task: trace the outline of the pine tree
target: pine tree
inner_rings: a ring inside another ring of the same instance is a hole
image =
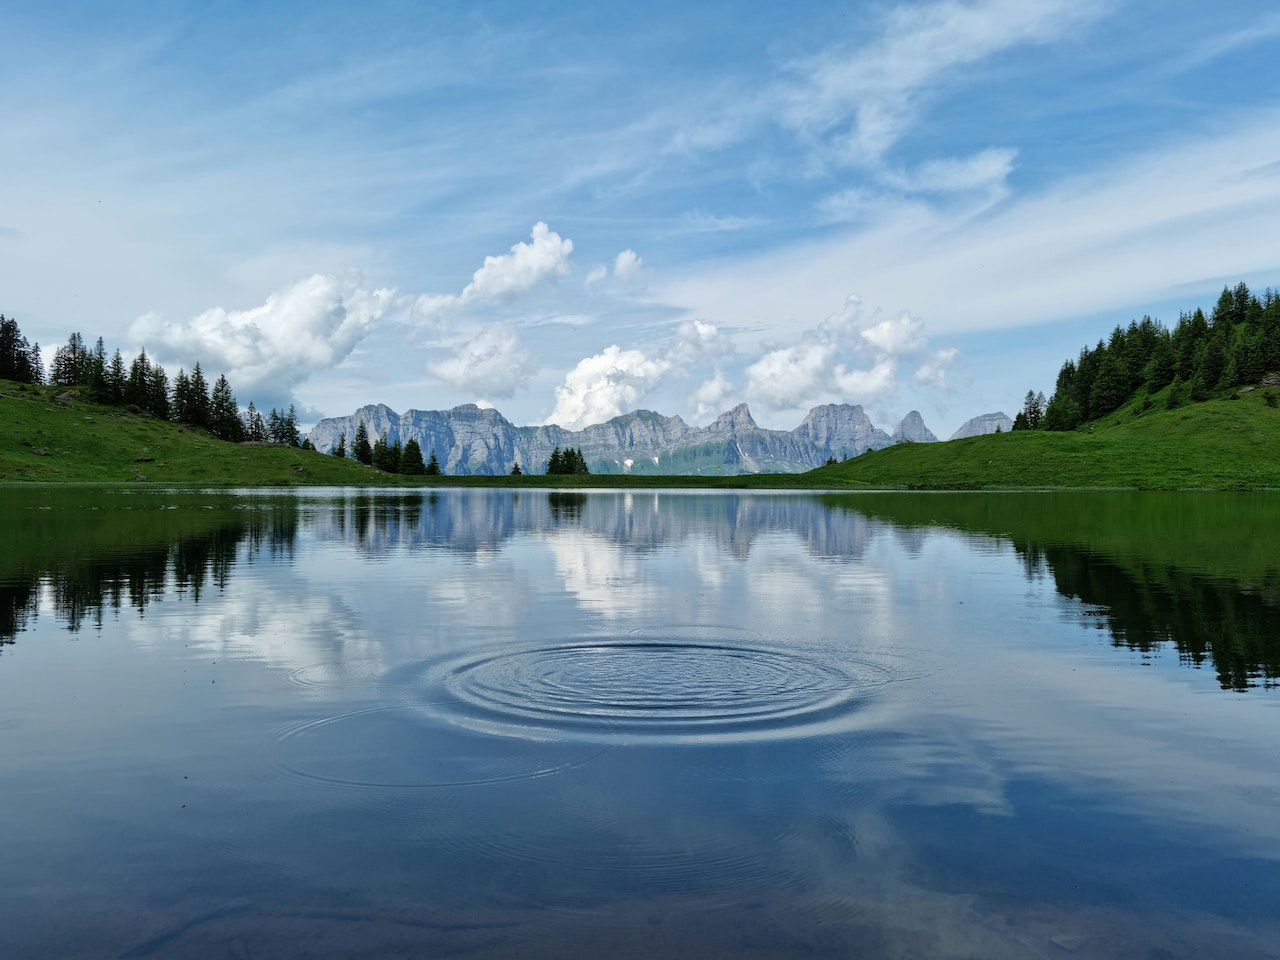
[[[411,438],[405,444],[400,459],[400,470],[402,474],[414,476],[424,475],[426,470],[423,460],[420,445],[417,440]]]
[[[281,428],[282,442],[289,446],[297,447],[301,445],[301,440],[295,404],[291,404],[287,413],[282,418]]]
[[[170,418],[171,408],[168,378],[163,367],[158,363],[150,366],[146,381],[146,390],[144,407],[155,417],[166,420]]]
[[[88,394],[90,399],[98,403],[109,403],[109,392],[106,382],[106,376],[107,362],[103,338],[98,337],[93,349],[89,351],[86,360],[86,372],[85,381],[88,387]]]
[[[425,475],[430,476],[438,476],[442,474],[442,470],[437,458],[435,451],[433,449],[429,460],[425,468]]]
[[[144,409],[148,409],[149,384],[151,373],[151,365],[143,348],[130,364],[129,373],[124,390],[124,401],[128,404],[134,405]],[[180,369],[177,381],[180,385],[185,376]],[[175,392],[180,388],[175,387]]]
[[[173,401],[172,405],[173,419],[182,424],[186,424],[191,421],[191,379],[187,375],[187,371],[178,366],[178,374],[173,377]]]
[[[341,433],[337,445],[332,449],[331,454],[336,457],[345,459],[347,454],[345,433]]]
[[[194,366],[189,378],[190,398],[189,421],[197,426],[206,427],[210,426],[210,401],[208,387],[198,361]]]
[[[564,472],[563,467],[562,456],[560,448],[556,445],[549,459],[546,470],[546,475],[558,475]]]
[[[511,476],[522,476],[523,474],[519,462],[514,463],[510,473]]]
[[[0,379],[10,380],[22,383],[39,383],[43,381],[43,372],[40,360],[38,345],[31,345],[21,333],[16,320],[0,315]]]
[[[371,452],[371,465],[384,472],[396,472],[399,462],[393,462],[391,446],[388,441],[388,434],[384,431],[373,444]]]
[[[372,465],[372,448],[368,438],[368,432],[365,424],[362,420],[358,425],[353,444],[352,455],[359,462],[365,465]]]
[[[120,350],[117,348],[106,366],[104,373],[104,392],[107,397],[106,402],[115,405],[121,404],[124,400],[125,389],[127,381],[127,373]]]
[[[262,442],[265,438],[265,427],[252,399],[248,405],[243,420],[244,435],[247,440],[253,442]]]
[[[240,417],[237,403],[225,375],[219,375],[210,398],[210,430],[217,437],[232,442],[238,442],[244,438],[244,428]]]
[[[67,386],[83,385],[86,381],[87,369],[87,352],[80,333],[76,332],[70,335],[66,344],[55,351],[51,381],[54,385]]]

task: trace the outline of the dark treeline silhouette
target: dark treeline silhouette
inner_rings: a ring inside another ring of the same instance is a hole
[[[581,448],[576,449],[568,448],[562,451],[557,445],[553,451],[548,462],[546,471],[547,475],[584,475],[589,473]]]
[[[1268,373],[1280,372],[1280,297],[1268,287],[1260,299],[1242,281],[1234,288],[1225,288],[1209,317],[1201,309],[1181,314],[1173,331],[1147,316],[1124,327],[1117,325],[1108,338],[1082,350],[1077,360],[1067,360],[1060,369],[1052,397],[1046,402],[1042,393],[1029,392],[1013,429],[1071,430],[1111,413],[1145,390],[1149,397],[1166,389],[1164,404],[1171,409],[1185,402],[1209,400],[1241,386],[1257,384]]]
[[[1255,589],[1242,589],[1240,584],[1169,566],[1149,565],[1137,577],[1122,564],[1083,548],[1061,545],[1014,544],[1029,568],[1047,567],[1060,594],[1100,608],[1099,626],[1108,629],[1113,646],[1151,654],[1171,644],[1183,662],[1196,667],[1211,666],[1222,689],[1242,691],[1256,685],[1273,686],[1280,682],[1280,577],[1273,574]]]
[[[1172,647],[1188,666],[1212,668],[1223,690],[1280,684],[1280,556],[1261,544],[1254,551],[1241,541],[1248,531],[1274,529],[1278,510],[1271,493],[1249,497],[1146,493],[1123,494],[1066,492],[1043,494],[836,495],[824,498],[831,508],[888,521],[903,529],[946,529],[1010,544],[1022,561],[1029,579],[1044,575],[1051,577],[1058,594],[1099,608],[1085,615],[1108,632],[1113,646],[1147,654]]]
[[[34,621],[43,591],[49,591],[55,616],[69,632],[77,633],[87,626],[100,627],[107,613],[129,607],[141,613],[172,589],[198,602],[207,588],[225,589],[237,560],[248,559],[266,549],[273,555],[291,555],[299,528],[296,505],[284,504],[265,509],[227,511],[216,525],[194,532],[181,532],[182,517],[175,517],[173,535],[123,551],[114,547],[102,550],[76,549],[71,557],[58,555],[0,575],[0,643],[10,643]]]
[[[385,431],[375,442],[370,443],[367,425],[362,421],[358,426],[349,452],[345,434],[341,435],[330,455],[342,458],[349,457],[365,465],[374,467],[384,472],[413,476],[440,475],[440,466],[433,450],[429,463],[424,461],[420,445],[415,438],[402,445],[399,439],[392,443],[388,441],[388,435]]]
[[[22,383],[37,384],[43,382],[43,371],[38,343],[30,344],[21,333],[15,320],[0,314],[0,379],[15,381]]]
[[[296,409],[291,405],[287,412],[273,409],[265,420],[251,402],[243,416],[227,378],[221,374],[211,387],[198,361],[190,373],[181,367],[171,383],[162,365],[151,361],[144,348],[127,365],[118,347],[109,357],[102,337],[90,348],[78,331],[56,350],[47,377],[43,371],[38,344],[29,344],[14,320],[0,316],[0,378],[25,383],[84,389],[86,399],[99,404],[134,407],[155,417],[206,429],[216,437],[232,442],[255,441],[297,446],[304,445],[298,429]]]

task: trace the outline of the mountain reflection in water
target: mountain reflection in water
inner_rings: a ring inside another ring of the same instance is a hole
[[[321,539],[352,542],[366,556],[401,550],[440,549],[467,555],[498,548],[513,537],[574,523],[590,534],[641,552],[694,538],[712,541],[733,556],[746,556],[757,538],[784,533],[796,536],[813,558],[858,559],[875,536],[891,536],[909,552],[917,552],[929,533],[957,529],[994,544],[1009,543],[1023,560],[1029,579],[1047,571],[1061,596],[1088,605],[1082,612],[1119,647],[1149,653],[1171,645],[1189,667],[1212,666],[1222,688],[1239,691],[1280,681],[1280,556],[1257,531],[1280,530],[1280,513],[1270,495],[1122,493],[1036,494],[834,494],[822,498],[637,493],[608,497],[577,492],[341,493],[333,497],[206,495],[45,490],[28,500],[14,494],[0,508],[8,561],[0,561],[0,643],[14,643],[45,597],[57,617],[73,633],[126,604],[140,611],[171,587],[198,603],[203,590],[223,588],[237,564],[265,550],[272,556],[290,553],[303,522]],[[1224,554],[1232,561],[1214,568]]]
[[[0,505],[0,958],[391,956],[684,958],[691,957],[1170,958],[1275,957],[1280,939],[1280,766],[1276,754],[1276,500],[1268,496],[1131,494],[843,494],[450,490],[183,491],[10,486]]]

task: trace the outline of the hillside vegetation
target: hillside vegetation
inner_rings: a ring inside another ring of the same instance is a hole
[[[239,486],[312,485],[397,486],[447,485],[596,487],[696,487],[848,489],[951,489],[1073,487],[1192,489],[1280,488],[1280,410],[1267,404],[1268,389],[1165,409],[1163,392],[1149,397],[1140,392],[1127,405],[1088,428],[1072,432],[1019,431],[940,443],[901,444],[800,475],[763,475],[717,478],[616,476],[412,477],[386,473],[360,463],[284,445],[238,444],[127,408],[86,403],[73,390],[0,381],[0,482],[121,482]]]
[[[146,482],[251,486],[305,484],[360,485],[394,485],[398,479],[357,463],[284,445],[237,444],[218,439],[203,429],[193,429],[129,408],[83,402],[77,390],[0,381],[0,481]]]
[[[1165,409],[1171,386],[1149,396],[1142,389],[1127,404],[1088,427],[1069,432],[1033,430],[994,434],[936,444],[902,444],[821,469],[810,474],[834,486],[932,489],[1035,488],[1245,489],[1280,488],[1280,409],[1269,405],[1267,389]]]

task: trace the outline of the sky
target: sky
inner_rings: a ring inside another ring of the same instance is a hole
[[[555,423],[572,428],[648,408],[701,425],[743,401],[761,426],[791,429],[818,403],[858,403],[886,431],[914,408],[943,439],[973,415],[1017,411],[1028,388],[1051,393],[1059,366],[1115,327],[1148,314],[1172,327],[1180,311],[1212,306],[1224,285],[1280,286],[1280,11],[1267,2],[1028,0],[879,3],[478,3],[0,2],[0,309],[49,355],[73,330],[133,357],[142,348],[172,375],[199,362],[209,378],[225,373],[242,405],[296,405],[305,424],[380,401],[399,411],[494,405],[516,424]]]

